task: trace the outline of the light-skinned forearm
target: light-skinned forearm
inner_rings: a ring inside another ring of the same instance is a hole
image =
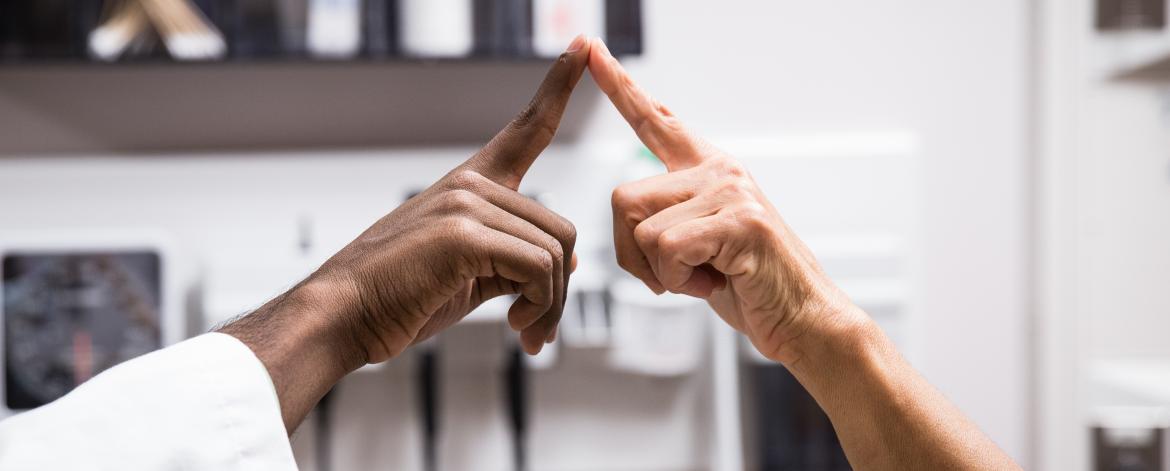
[[[855,311],[843,316],[826,316],[844,320],[807,334],[800,339],[802,355],[789,369],[826,412],[853,467],[859,470],[1012,470],[1020,468],[949,401],[906,362],[889,339],[872,320],[855,308],[849,308]]]

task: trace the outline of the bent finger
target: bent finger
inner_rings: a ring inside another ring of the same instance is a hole
[[[547,252],[553,264],[551,273],[552,297],[547,304],[525,303],[516,302],[509,311],[508,320],[512,329],[519,331],[531,325],[539,318],[546,315],[560,316],[563,306],[566,258],[563,254],[561,242],[532,223],[485,202],[485,206],[480,211],[479,215],[485,226],[517,237]]]
[[[725,219],[717,215],[712,215],[694,219],[674,226],[662,232],[658,239],[658,257],[659,277],[666,289],[702,298],[709,296],[713,291],[725,283],[725,275],[709,264],[724,252],[732,230]],[[711,267],[711,269],[699,269],[699,267]]]
[[[465,240],[471,245],[472,254],[464,259],[471,260],[473,273],[478,277],[499,276],[519,284],[519,293],[526,302],[532,304],[534,310],[541,309],[546,310],[552,305],[555,290],[553,286],[555,263],[547,249],[533,244],[519,237],[490,227],[481,226],[476,235]]]
[[[667,230],[690,221],[712,215],[719,211],[719,203],[709,196],[699,196],[666,208],[654,214],[637,225],[634,229],[634,236],[639,248],[645,256],[658,279],[667,290],[672,289],[672,285],[662,278],[661,261],[659,254],[659,240]]]
[[[536,201],[498,183],[492,181],[481,175],[472,173],[464,178],[472,190],[488,202],[515,216],[524,220],[556,239],[560,246],[561,267],[571,266],[577,234],[575,226],[568,220]],[[554,302],[554,306],[558,311],[563,309],[571,270],[560,270],[561,276],[556,286],[558,297]]]

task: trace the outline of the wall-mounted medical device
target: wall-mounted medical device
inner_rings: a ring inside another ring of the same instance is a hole
[[[0,235],[0,366],[3,370],[3,379],[0,383],[0,417],[41,406],[61,397],[86,380],[117,364],[181,340],[185,327],[177,303],[167,246],[161,238],[135,234],[107,235],[72,233],[69,237],[50,234]]]

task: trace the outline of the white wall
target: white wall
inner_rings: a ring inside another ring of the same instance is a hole
[[[1165,365],[1170,359],[1170,350],[1163,334],[1170,329],[1170,302],[1164,292],[1170,280],[1170,217],[1170,112],[1170,75],[1121,78],[1121,67],[1157,48],[1170,52],[1170,32],[1164,32],[1160,43],[1155,33],[1100,34],[1092,29],[1093,0],[1044,2],[1043,89],[1042,112],[1043,146],[1037,182],[1041,184],[1039,214],[1044,219],[1036,242],[1041,254],[1039,269],[1043,383],[1038,399],[1045,411],[1040,433],[1043,469],[1090,469],[1089,426],[1096,421],[1095,405],[1140,405],[1145,395],[1128,390],[1128,398],[1113,385],[1099,384],[1100,372],[1089,369],[1102,360],[1110,360],[1110,375],[1156,382],[1165,379],[1161,373],[1116,371],[1115,366],[1133,360]]]
[[[817,132],[910,129],[920,136],[927,180],[924,199],[927,338],[921,368],[927,376],[1016,458],[1028,460],[1027,351],[1026,154],[1027,4],[1011,0],[853,0],[841,2],[646,0],[647,44],[645,56],[629,62],[635,76],[697,131],[714,138]],[[235,154],[228,159],[135,156],[141,166],[164,170],[166,181],[140,184],[153,192],[147,201],[73,192],[74,182],[102,173],[103,160],[0,159],[0,229],[58,227],[99,217],[132,225],[161,224],[174,231],[199,233],[184,240],[198,257],[233,252],[243,246],[273,253],[286,245],[263,243],[271,237],[290,243],[297,210],[284,205],[291,201],[321,209],[328,231],[353,233],[398,199],[409,168],[426,169],[435,177],[437,162],[380,158],[380,150],[366,159],[331,160],[328,149],[300,156],[291,172],[315,172],[311,188],[290,187],[279,178],[281,158]],[[394,77],[399,67],[349,67],[306,75],[261,70],[231,78],[239,87],[256,89],[263,102],[250,102],[248,94],[238,94],[215,119],[230,121],[242,115],[239,135],[270,114],[278,121],[321,120],[318,113],[343,113],[306,97],[304,111],[295,105],[322,73],[335,83],[363,86],[346,94],[363,115],[357,131],[293,127],[287,133],[296,144],[337,144],[337,132],[369,145],[383,122],[411,128],[411,100],[390,100],[365,76]],[[69,103],[46,98],[84,85],[58,70],[0,73],[0,90],[17,83],[20,94],[0,91],[0,118],[7,142],[33,136],[49,148],[105,150],[130,139],[93,121],[68,118]],[[595,91],[575,100],[574,129],[554,156],[570,168],[596,150],[590,142],[631,140],[631,133]],[[453,122],[470,130],[455,138],[481,137],[487,120],[503,121],[508,115],[491,106],[489,110],[457,109]],[[219,201],[217,184],[245,186],[255,193],[254,202]],[[273,168],[278,178],[257,181],[233,179],[231,172],[239,166]],[[132,83],[117,96],[170,101],[156,96],[160,85]],[[524,80],[513,80],[499,96],[516,97],[516,109],[523,103]],[[554,187],[556,175],[538,170],[534,186]],[[285,84],[287,103],[267,90],[274,78]],[[431,110],[422,122],[439,127],[445,110]],[[392,101],[396,106],[383,109],[366,105],[363,99]],[[280,128],[266,130],[261,146],[280,138]],[[492,94],[484,83],[450,83]],[[229,145],[249,145],[234,135],[217,137]],[[129,73],[105,71],[120,80],[135,81]],[[472,78],[511,73],[477,70]],[[343,212],[329,212],[328,207],[356,202]],[[199,97],[200,82],[184,84]],[[193,119],[203,119],[214,110],[201,109]],[[173,129],[148,129],[152,132],[179,134]],[[451,148],[452,158],[468,148]],[[36,204],[37,212],[16,209]],[[374,175],[387,174],[385,186]],[[134,110],[151,110],[138,101]]]
[[[1079,150],[1073,157],[1077,175],[1073,196],[1078,203],[1075,233],[1080,274],[1079,287],[1083,311],[1087,316],[1087,354],[1092,357],[1135,357],[1148,356],[1170,359],[1170,344],[1163,333],[1170,332],[1170,299],[1165,290],[1170,282],[1170,74],[1165,75],[1161,84],[1108,79],[1108,39],[1086,33],[1082,76],[1078,79],[1083,90],[1077,115],[1080,132],[1074,138]]]

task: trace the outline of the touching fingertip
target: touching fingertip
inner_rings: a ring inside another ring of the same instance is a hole
[[[589,42],[589,38],[583,34],[578,34],[572,41],[568,47],[565,52],[572,53],[580,50]]]

